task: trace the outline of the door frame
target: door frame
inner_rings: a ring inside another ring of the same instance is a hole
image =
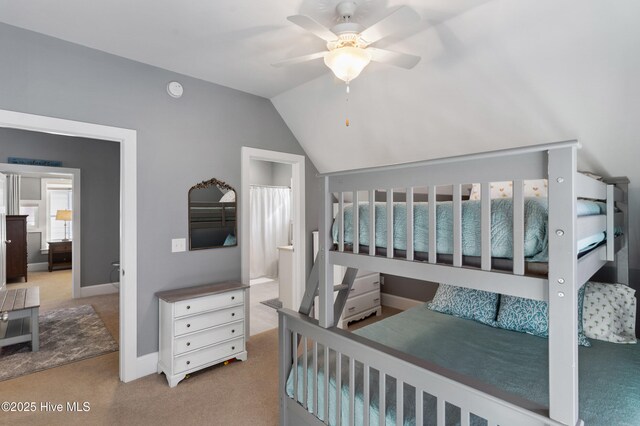
[[[121,263],[120,274],[120,326],[119,377],[124,382],[129,382],[145,374],[143,361],[137,358],[137,157],[137,132],[134,130],[25,113],[0,109],[0,127],[13,128],[45,133],[59,134],[92,139],[120,142],[120,259]]]
[[[48,175],[47,177],[55,178],[59,177],[67,179],[71,178],[72,184],[73,201],[72,218],[72,298],[77,298],[82,297],[81,282],[81,176],[80,169],[75,168],[34,166],[18,164],[0,163],[0,173],[6,173]]]
[[[294,305],[299,306],[303,297],[306,280],[306,244],[305,179],[305,156],[242,146],[241,151],[241,202],[239,206],[241,214],[240,230],[241,252],[241,282],[246,285],[250,285],[250,235],[248,231],[250,224],[250,213],[249,209],[250,197],[250,177],[251,161],[255,160],[287,164],[292,166],[293,229],[293,240],[294,244],[293,259],[293,297]]]

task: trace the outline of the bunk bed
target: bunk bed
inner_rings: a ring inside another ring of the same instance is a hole
[[[303,306],[319,294],[319,320],[310,319],[308,306],[297,312],[285,309],[279,311],[280,340],[279,381],[281,425],[348,424],[581,425],[579,403],[596,403],[582,398],[604,393],[614,398],[619,394],[602,388],[602,376],[584,384],[588,390],[579,395],[578,294],[586,282],[607,263],[616,267],[616,282],[628,285],[628,255],[627,178],[613,178],[602,182],[577,172],[578,142],[570,141],[430,161],[323,174],[323,203],[320,231],[321,249],[307,286]],[[509,343],[512,333],[418,307],[352,334],[333,327],[344,305],[338,300],[334,306],[333,264],[349,268],[339,292],[348,292],[357,268],[541,301],[548,303],[548,340],[522,334]],[[510,255],[502,259],[495,258],[495,243],[492,239],[492,223],[497,204],[490,199],[490,182],[512,181],[514,193],[510,201]],[[544,227],[547,231],[541,253],[529,252],[530,200],[524,196],[523,181],[533,179],[547,179],[549,185]],[[636,367],[639,353],[635,346],[612,350],[599,343],[579,351],[588,360],[601,351]],[[463,185],[480,182],[482,198],[475,206],[479,228],[464,222],[469,201],[463,201]],[[487,350],[503,362],[491,371],[504,373],[513,386],[505,386],[483,374],[482,360]],[[451,227],[442,228],[437,193],[446,186],[452,189],[448,205]],[[478,355],[456,353],[461,347],[454,344],[456,333],[475,344]],[[429,201],[421,207],[415,201],[414,190],[427,186]],[[581,215],[583,200],[600,200],[592,214]],[[519,375],[514,368],[524,363],[534,365],[532,376]],[[427,226],[416,226],[415,209],[425,208]],[[443,229],[450,253],[440,253]],[[468,233],[477,234],[477,244],[468,249]],[[386,195],[383,206],[376,202],[376,193],[382,189]],[[393,202],[400,188],[406,196],[402,203]],[[622,387],[637,388],[640,384],[634,377]],[[612,364],[605,354],[595,363]],[[360,199],[365,190],[368,195],[363,209]],[[466,358],[470,366],[459,368]],[[545,268],[530,268],[537,263]],[[367,215],[365,225],[360,214]],[[593,244],[582,244],[588,238]]]

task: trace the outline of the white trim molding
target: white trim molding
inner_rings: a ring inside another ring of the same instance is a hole
[[[241,280],[243,284],[250,285],[250,235],[248,231],[250,222],[249,199],[251,181],[250,177],[251,161],[254,160],[288,164],[292,165],[292,196],[293,244],[295,248],[293,255],[293,283],[297,283],[292,290],[292,299],[295,306],[299,306],[304,292],[306,280],[306,226],[305,219],[306,215],[305,208],[305,156],[268,150],[259,149],[243,146],[241,150],[241,194],[239,207],[241,215],[239,231],[241,244]],[[250,335],[248,326],[250,321],[246,321],[247,327],[246,337]],[[249,312],[245,318],[249,318]]]
[[[402,310],[406,310],[416,306],[422,305],[427,302],[417,300],[394,295],[385,293],[381,293],[381,305]]]
[[[34,272],[44,272],[48,271],[48,262],[40,262],[38,263],[30,263],[27,265],[27,269],[29,273]]]
[[[119,282],[113,283],[107,283],[88,286],[80,288],[80,297],[84,298],[85,297],[97,296],[118,293],[119,291]]]
[[[136,370],[141,378],[144,376],[158,373],[159,352],[153,352],[139,357],[138,356],[137,361]]]
[[[137,345],[137,132],[133,130],[70,120],[4,110],[0,110],[0,127],[14,128],[38,132],[68,135],[77,137],[120,142],[120,253],[121,259],[120,280],[120,379],[126,383],[144,375],[138,368]],[[74,248],[73,263],[80,266],[79,257],[80,251]],[[79,223],[74,216],[73,227],[73,235],[79,235]],[[73,188],[79,193],[81,188]],[[74,201],[74,211],[76,206]]]

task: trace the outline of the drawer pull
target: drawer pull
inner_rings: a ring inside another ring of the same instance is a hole
[[[231,300],[235,300],[235,296],[233,296],[232,295]]]
[[[355,307],[351,307],[347,310],[350,311],[356,310],[355,309]]]
[[[187,341],[186,346],[190,346],[190,342],[188,342]]]
[[[190,365],[190,361],[186,361],[186,364],[189,365]]]
[[[354,288],[352,288],[351,287],[350,292],[352,292],[356,289]]]
[[[187,305],[186,309],[189,310],[190,309],[190,305]]]
[[[379,302],[380,299],[378,298],[376,298],[372,301],[377,302]]]
[[[233,347],[230,349],[235,350],[235,346],[231,346]]]
[[[371,284],[375,286],[380,284],[380,282],[378,281],[376,281]]]
[[[233,329],[230,331],[233,333],[235,333],[235,330]]]
[[[188,327],[186,328],[190,328],[191,325],[189,324],[185,325]]]
[[[235,313],[232,313],[231,316],[235,316]]]

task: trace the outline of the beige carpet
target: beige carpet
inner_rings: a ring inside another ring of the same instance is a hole
[[[46,271],[40,272],[28,272],[28,282],[7,282],[7,289],[27,288],[36,286],[40,287],[40,296],[41,302],[60,301],[71,299],[72,291],[72,270],[60,270],[51,272]]]
[[[271,330],[251,337],[247,345],[249,356],[247,362],[236,362],[226,366],[216,366],[196,373],[173,389],[169,388],[164,375],[154,374],[127,384],[121,383],[118,378],[118,352],[104,355],[6,381],[0,383],[0,401],[35,401],[38,405],[42,402],[63,403],[78,401],[90,403],[90,411],[81,413],[0,413],[0,424],[37,425],[199,425],[278,425],[277,360],[277,330]],[[108,295],[48,304],[49,308],[91,303],[114,337],[118,341],[118,295]],[[354,329],[398,312],[385,306],[383,317],[372,317],[352,325]]]

